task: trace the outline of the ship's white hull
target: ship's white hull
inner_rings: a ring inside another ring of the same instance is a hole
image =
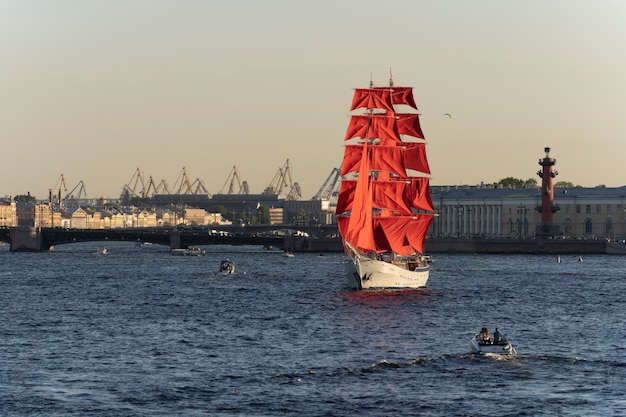
[[[374,289],[397,289],[418,288],[425,287],[429,277],[429,266],[419,267],[412,271],[389,262],[373,259],[364,256],[354,255],[351,262],[346,263],[345,270],[349,287],[355,289],[361,290]]]

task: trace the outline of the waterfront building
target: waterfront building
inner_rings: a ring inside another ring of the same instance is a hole
[[[457,187],[431,187],[431,195],[438,215],[433,222],[429,235],[433,237],[454,238],[534,238],[541,230],[541,215],[537,208],[541,207],[541,188],[495,188],[487,186],[459,186]],[[599,239],[626,239],[626,186],[614,188],[599,187],[595,188],[554,188],[554,202],[556,210],[553,215],[553,225],[552,236],[558,238]]]
[[[269,210],[270,220],[270,224],[274,225],[275,224],[283,224],[284,210],[282,207],[270,207]]]
[[[299,200],[285,200],[283,203],[283,224],[295,224],[299,223],[308,225],[313,224],[319,224],[323,225],[332,224],[334,219],[334,207],[331,209],[329,200],[322,199],[320,200],[309,200],[305,201]]]
[[[15,218],[14,225],[32,227],[51,227],[53,218],[51,212],[49,204],[45,203],[15,203]]]
[[[0,199],[0,227],[13,227],[17,225],[16,203],[9,198],[5,199]]]

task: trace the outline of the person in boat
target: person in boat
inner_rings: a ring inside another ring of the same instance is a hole
[[[502,342],[502,337],[500,332],[499,331],[498,327],[496,327],[494,332],[493,335],[493,341],[494,343],[498,343]]]
[[[491,343],[491,339],[488,328],[487,327],[483,327],[479,335],[479,339],[482,344],[487,344]]]

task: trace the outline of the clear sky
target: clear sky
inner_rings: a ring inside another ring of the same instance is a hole
[[[559,180],[590,187],[602,184],[610,187],[626,185],[626,0],[483,0],[327,1],[267,0],[217,1],[201,0],[0,0],[0,196],[29,193],[44,199],[63,173],[70,189],[83,180],[89,197],[117,197],[138,168],[157,183],[164,179],[172,186],[185,166],[191,180],[201,179],[211,194],[221,190],[234,165],[253,193],[261,193],[288,159],[306,200],[316,193],[333,168],[340,165],[353,88],[367,86],[371,76],[376,85],[386,85],[391,67],[397,85],[413,86],[426,138],[434,185],[491,183],[506,177],[535,178],[546,145],[552,148]]]

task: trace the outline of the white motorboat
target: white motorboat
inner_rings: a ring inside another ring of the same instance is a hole
[[[190,248],[180,249],[171,249],[171,255],[186,256],[202,256],[206,254],[206,251],[198,247],[188,247]]]
[[[514,355],[518,354],[516,350],[503,334],[499,333],[497,329],[493,336],[489,336],[488,331],[486,335],[483,332],[475,334],[472,338],[470,342],[473,352],[480,354]]]
[[[235,272],[235,265],[233,261],[227,258],[226,259],[221,261],[220,263],[219,272],[226,274],[234,274]]]

